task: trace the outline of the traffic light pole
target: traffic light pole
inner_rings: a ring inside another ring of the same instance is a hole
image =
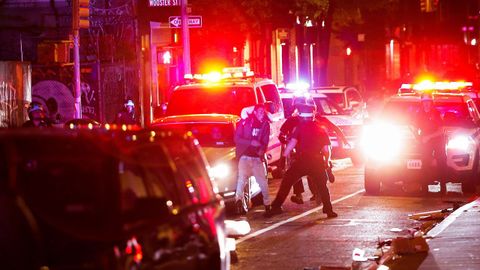
[[[189,29],[188,22],[187,5],[188,0],[181,0],[181,16],[182,22],[181,26],[182,30],[183,50],[183,58],[184,70],[184,74],[191,74],[190,48],[190,42]]]
[[[73,76],[74,82],[73,87],[74,85],[74,118],[78,119],[82,118],[81,97],[80,71],[80,55],[79,50],[80,44],[79,39],[79,29],[73,29],[74,56],[74,61],[73,68],[74,72]]]
[[[73,66],[74,72],[73,76],[74,82],[73,86],[74,90],[74,118],[82,118],[81,92],[80,73],[80,38],[79,33],[80,28],[89,28],[90,23],[89,20],[89,14],[90,0],[72,0],[72,26],[74,49],[74,62]]]

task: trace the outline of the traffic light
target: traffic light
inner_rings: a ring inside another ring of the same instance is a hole
[[[173,64],[173,55],[171,50],[167,49],[162,49],[164,50],[158,51],[157,55],[157,59],[158,63],[161,63],[166,65]]]
[[[90,24],[89,18],[90,14],[89,5],[90,7],[90,0],[73,0],[73,4],[72,5],[73,9],[72,13],[73,17],[73,29],[88,28],[89,28]]]

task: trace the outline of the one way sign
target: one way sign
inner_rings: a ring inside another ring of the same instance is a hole
[[[189,28],[201,28],[202,26],[202,16],[188,16],[188,24]],[[172,28],[180,28],[182,24],[182,21],[180,16],[170,16],[169,19],[169,27]]]

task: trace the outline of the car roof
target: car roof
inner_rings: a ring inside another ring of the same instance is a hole
[[[432,96],[434,101],[450,102],[455,103],[461,102],[463,103],[469,101],[467,100],[471,100],[470,96],[460,93],[443,93],[439,94],[435,92]],[[402,101],[409,102],[420,102],[421,100],[421,95],[419,94],[398,94],[389,98],[389,101],[393,101],[402,102]]]
[[[317,91],[325,93],[342,93],[349,89],[354,89],[358,91],[358,90],[356,87],[352,86],[323,86],[321,87],[314,87],[313,86],[312,91]]]
[[[280,92],[280,97],[283,98],[292,98],[296,96],[300,97],[304,97],[303,96],[298,94],[294,92]],[[325,94],[314,92],[309,91],[304,93],[308,93],[309,96],[313,98],[328,98]]]

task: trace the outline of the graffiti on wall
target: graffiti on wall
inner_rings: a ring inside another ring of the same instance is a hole
[[[16,125],[18,121],[17,117],[18,106],[16,89],[10,84],[4,81],[0,82],[0,127],[11,127]]]
[[[47,114],[53,122],[61,124],[73,118],[74,116],[73,76],[73,72],[72,68],[58,67],[34,67],[32,76],[35,83],[32,89],[32,100],[43,104],[47,111]],[[98,92],[97,74],[95,66],[82,68],[81,78],[82,108],[82,117],[98,120]]]

